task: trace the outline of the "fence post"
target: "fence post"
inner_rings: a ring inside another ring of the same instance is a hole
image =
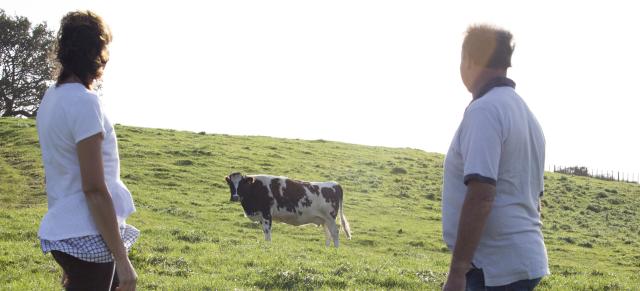
[[[589,177],[607,181],[632,182],[640,184],[640,172],[626,172],[618,170],[605,169],[591,168],[587,168],[586,174],[588,178]],[[552,168],[554,173],[558,173],[567,174],[574,176],[578,167],[575,168],[571,167],[564,167],[560,165],[552,164],[554,165],[548,164],[549,170],[550,172]]]

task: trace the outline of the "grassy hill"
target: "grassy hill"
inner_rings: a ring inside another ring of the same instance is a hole
[[[444,280],[450,255],[441,239],[440,206],[443,155],[417,150],[362,146],[320,140],[312,141],[219,135],[117,126],[122,164],[122,178],[134,195],[138,211],[127,221],[143,232],[131,255],[138,272],[140,290],[279,289],[396,289],[437,290]],[[543,207],[545,236],[553,275],[543,280],[538,290],[640,290],[640,185],[547,173]],[[35,125],[32,120],[0,119],[0,285],[10,290],[52,290],[58,285],[60,271],[52,258],[41,253],[36,233],[39,222],[47,209],[42,167]],[[347,241],[341,233],[341,249],[325,248],[323,229],[310,226],[296,227],[274,223],[272,243],[264,243],[261,229],[246,219],[239,204],[229,202],[229,192],[223,178],[232,171],[275,174],[311,181],[336,180],[345,188],[345,212],[353,230],[353,240]]]

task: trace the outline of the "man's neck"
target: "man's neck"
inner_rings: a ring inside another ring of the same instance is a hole
[[[472,92],[471,92],[473,96],[477,96],[479,93],[479,91],[483,89],[487,83],[497,78],[501,77],[506,78],[506,70],[488,69],[483,69],[479,74],[474,83],[472,87]]]

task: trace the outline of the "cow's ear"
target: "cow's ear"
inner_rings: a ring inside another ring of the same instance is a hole
[[[228,175],[227,177],[226,175],[225,179],[227,183],[230,183],[231,181]]]
[[[249,184],[253,184],[255,182],[255,178],[253,177],[245,177],[245,181]]]

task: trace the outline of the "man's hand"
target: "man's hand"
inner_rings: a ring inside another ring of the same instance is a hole
[[[480,241],[486,222],[491,211],[492,206],[496,193],[496,189],[494,185],[471,180],[468,184],[466,197],[462,207],[456,242],[453,252],[448,278],[442,290],[447,290],[464,291],[466,283],[466,273],[470,270],[475,251]]]
[[[466,278],[465,274],[457,274],[449,273],[447,280],[444,285],[442,289],[444,291],[465,291],[466,285]]]

